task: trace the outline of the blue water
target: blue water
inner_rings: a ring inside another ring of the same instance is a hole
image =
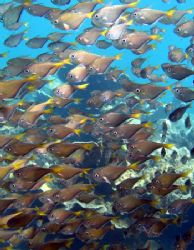
[[[157,26],[166,30],[166,32],[162,34],[163,38],[163,41],[153,41],[157,46],[155,50],[150,50],[141,57],[147,57],[147,60],[143,66],[152,65],[160,65],[163,63],[168,62],[168,46],[173,45],[179,47],[185,50],[190,43],[190,38],[182,38],[173,33],[174,25],[164,25],[158,22]],[[137,78],[131,73],[130,68],[131,61],[138,57],[129,50],[117,50],[112,46],[105,50],[98,49],[96,46],[84,46],[77,44],[75,48],[86,50],[93,53],[111,56],[121,53],[122,55],[122,60],[115,61],[112,65],[124,70],[127,75],[136,82],[145,83],[146,81],[140,78]],[[49,52],[47,46],[48,42],[42,49],[31,49],[25,46],[25,41],[23,41],[15,48],[7,48],[3,43],[6,38],[14,32],[7,30],[0,25],[0,53],[7,51],[9,51],[8,58],[0,58],[0,68],[6,67],[6,60],[16,57],[23,56],[35,57],[42,53]],[[42,17],[36,17],[31,15],[24,11],[20,21],[28,23],[28,28],[21,27],[19,31],[27,30],[26,39],[37,36],[46,37],[50,32],[61,31],[53,26],[50,21]],[[170,225],[162,236],[156,239],[156,241],[163,244],[165,250],[169,250],[168,245],[171,245],[177,235],[185,232],[192,226],[194,226],[194,219],[193,215],[194,211],[194,207],[192,207],[187,214],[187,220],[183,225],[177,228],[175,225]],[[141,8],[146,7],[166,11],[176,6],[180,10],[185,10],[194,7],[194,0],[188,0],[183,4],[177,4],[176,0],[172,0],[168,3],[164,3],[160,0],[141,0],[137,7]],[[88,19],[82,24],[78,30],[74,31],[67,31],[71,34],[64,38],[63,41],[74,42],[76,37],[87,27],[91,27],[91,21]],[[169,103],[174,102],[181,103],[176,100],[170,91],[163,97],[159,100],[164,103]],[[133,24],[130,28],[149,32],[152,26]],[[43,90],[38,97],[41,101],[46,98],[45,93],[52,95],[52,91],[48,91],[49,85],[43,87]],[[182,81],[182,85],[185,86],[192,87],[193,81],[193,76],[191,76]],[[62,70],[54,76],[60,81],[65,81],[65,77],[63,77],[68,70]],[[54,5],[48,0],[41,0],[36,2],[52,7],[59,7]],[[168,79],[167,83],[161,83],[161,85],[171,85],[177,81],[169,78]],[[104,1],[104,4],[121,4],[120,1]],[[115,231],[114,236],[115,238],[123,240],[119,232]],[[73,0],[68,4],[68,8],[74,5],[78,2]],[[193,66],[187,60],[183,62],[190,68]],[[157,71],[158,74],[163,74],[164,72],[159,68]],[[190,250],[194,249],[194,243],[187,248]],[[189,109],[190,115],[194,112],[194,107]],[[99,77],[91,77],[90,82],[94,81]],[[186,15],[189,20],[193,18],[191,14]],[[86,100],[89,96],[89,91],[84,95]],[[117,87],[112,87],[107,85],[105,89],[109,88],[116,89]],[[4,3],[9,1],[0,0],[0,3]],[[93,86],[88,89],[88,91],[96,88]],[[94,9],[96,10],[102,5],[99,5]],[[112,241],[112,236],[107,239]],[[65,9],[65,7],[61,7],[61,9]],[[17,31],[13,33],[19,32]],[[102,90],[103,86],[101,86]]]

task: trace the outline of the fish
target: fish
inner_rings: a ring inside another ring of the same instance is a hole
[[[67,157],[77,150],[81,148],[82,149],[89,151],[93,149],[95,145],[94,143],[69,143],[58,142],[60,143],[55,143],[50,145],[47,149],[48,152],[55,155],[59,157]]]
[[[114,127],[118,126],[125,121],[131,118],[137,119],[140,118],[141,114],[139,113],[129,114],[125,114],[113,112],[109,112],[105,114],[100,117],[97,122],[100,124],[102,124],[110,127]]]
[[[172,91],[175,97],[180,100],[184,102],[192,102],[190,101],[194,100],[194,91],[192,89],[185,87],[176,87],[172,89]]]
[[[63,12],[65,13],[61,13],[57,18],[53,20],[53,24],[58,28],[62,30],[77,30],[85,19],[90,18],[92,17],[93,13],[94,12],[87,13],[77,12],[79,13],[69,12]]]
[[[44,62],[34,63],[29,65],[25,67],[22,73],[23,75],[27,76],[32,75],[36,75],[38,79],[38,77],[46,77],[46,76],[55,74],[58,69],[62,67],[66,64],[70,64],[70,63],[69,59],[64,59],[63,61],[59,62]]]
[[[72,63],[78,64],[82,64],[86,66],[90,65],[91,64],[98,58],[100,58],[100,56],[83,50],[76,50],[69,54],[69,57]]]
[[[88,242],[88,243],[91,242],[96,241],[98,239],[102,239],[106,233],[110,232],[109,231],[114,229],[114,226],[109,226],[109,225],[98,229],[94,228],[90,228],[86,229],[84,227],[83,231],[79,231],[77,234],[77,237],[83,241]]]
[[[120,213],[128,213],[132,212],[139,207],[140,207],[145,204],[147,204],[153,206],[156,202],[152,200],[144,199],[139,198],[132,195],[127,195],[120,198],[116,201],[114,202],[113,207],[114,210]]]
[[[148,155],[154,151],[155,150],[159,148],[163,148],[163,147],[167,149],[171,149],[174,145],[169,143],[166,144],[160,143],[144,140],[139,140],[129,145],[129,149],[132,151],[136,150],[140,152],[140,153],[144,155]]]
[[[106,38],[113,41],[116,40],[120,39],[127,30],[127,29],[131,24],[132,26],[133,21],[132,20],[128,20],[130,21],[127,21],[123,23],[115,24],[109,28],[109,29],[102,32],[101,34],[105,34]]]
[[[184,114],[187,110],[187,109],[191,107],[191,104],[188,104],[188,105],[181,107],[178,108],[171,112],[168,118],[171,122],[176,122],[182,118]]]
[[[178,25],[177,26],[174,30],[175,33],[179,36],[185,38],[185,37],[189,37],[194,35],[194,21],[187,21],[183,23]]]
[[[87,88],[89,84],[87,83],[79,85],[73,85],[65,84],[61,85],[55,89],[55,94],[56,96],[61,98],[63,99],[71,97],[75,91],[79,90],[83,90]]]
[[[119,54],[113,57],[101,57],[96,59],[93,63],[88,66],[89,74],[101,74],[105,73],[105,72],[112,63],[113,62],[116,60],[120,60],[121,59],[121,55]]]
[[[188,55],[181,50],[180,48],[176,48],[175,46],[169,46],[169,50],[168,55],[169,60],[176,63],[180,63],[184,61],[184,60],[188,58]]]
[[[42,114],[48,114],[52,113],[53,109],[52,108],[45,110],[49,105],[53,104],[53,99],[51,98],[45,102],[38,104],[34,104],[29,107],[20,118],[18,123],[19,123],[20,126],[25,127],[32,127],[37,121]]]
[[[98,40],[98,42],[97,40],[95,44],[96,46],[97,47],[101,49],[106,49],[110,47],[111,46],[113,45],[111,43],[106,41],[107,40]]]
[[[66,77],[69,82],[81,82],[87,80],[87,79],[89,72],[86,66],[82,65],[77,65],[77,66],[73,68],[73,69],[68,72],[67,77]]]
[[[101,8],[94,13],[92,17],[92,22],[95,26],[100,27],[108,27],[112,26],[115,22],[120,16],[123,12],[129,8],[133,8],[137,5],[139,1],[137,1],[132,3],[121,5],[106,6]]]
[[[194,75],[194,71],[188,68],[183,65],[179,64],[174,65],[167,63],[162,64],[161,66],[163,70],[167,75],[169,77],[173,79],[180,80],[182,80],[192,75]]]
[[[34,4],[32,5],[31,5],[27,7],[26,6],[26,10],[30,15],[42,17],[46,15],[50,10],[50,8],[41,4]]]
[[[192,126],[190,118],[190,116],[188,115],[185,120],[185,128],[190,129]]]
[[[151,9],[147,8],[142,8],[144,9],[138,9],[133,12],[132,11],[132,16],[135,21],[136,22],[140,24],[145,24],[150,25],[155,23],[164,16],[171,17],[172,17],[175,11],[174,9],[169,10],[165,12],[160,10]]]
[[[95,44],[95,43],[99,36],[101,36],[101,34],[102,30],[98,28],[94,27],[89,28],[85,29],[83,33],[82,33],[76,37],[76,41],[80,44],[85,45],[91,45]]]
[[[26,45],[27,47],[35,49],[42,48],[48,40],[48,38],[46,37],[36,37],[29,39],[26,43]]]
[[[130,165],[127,167],[123,166],[119,166],[109,165],[104,167],[98,168],[99,169],[93,171],[92,175],[94,180],[98,182],[105,182],[110,184],[110,183],[115,181],[117,179],[128,170],[133,169],[135,169],[137,167],[136,164],[132,164],[134,165]]]
[[[4,45],[11,48],[16,47],[18,46],[23,39],[24,37],[24,33],[25,35],[26,31],[22,32],[17,34],[11,35],[4,41]]]
[[[56,5],[66,5],[70,3],[72,1],[70,0],[51,0],[52,3]]]
[[[143,128],[152,128],[152,123],[150,122],[146,122],[148,123],[138,124],[122,124],[118,126],[110,131],[110,136],[111,134],[112,138],[119,139],[129,139],[138,131]]]
[[[14,80],[0,81],[0,100],[4,100],[9,98],[13,98],[17,95],[20,90],[25,84],[34,82],[37,78],[34,76],[29,76],[29,77],[17,80]]]
[[[169,173],[171,172],[164,173],[155,177],[152,181],[152,184],[157,187],[161,187],[168,188],[178,179],[182,177],[183,177],[183,178],[188,176],[189,175],[191,171],[189,170],[186,171],[181,173]]]

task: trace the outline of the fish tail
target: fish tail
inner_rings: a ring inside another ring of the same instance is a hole
[[[51,183],[54,179],[51,175],[45,175],[47,176],[43,176],[42,180],[43,180],[47,183]]]
[[[167,11],[166,14],[167,17],[171,18],[174,14],[176,10],[175,9],[171,9]]]
[[[27,7],[31,5],[32,4],[32,0],[25,0],[23,4],[23,5]]]
[[[153,40],[161,41],[163,38],[161,35],[157,34],[155,35],[150,35],[150,39]]]
[[[87,82],[86,84],[78,85],[76,87],[77,89],[82,90],[88,87],[89,84]]]
[[[12,164],[14,170],[17,170],[23,167],[26,161],[27,160],[22,159],[21,160],[17,160],[14,162]]]
[[[104,0],[94,0],[94,2],[96,2],[100,4],[100,3],[104,3]]]
[[[47,105],[53,104],[54,103],[54,99],[53,98],[49,98],[46,102]]]
[[[179,188],[181,192],[186,193],[188,191],[188,187],[185,185],[181,185],[177,188]]]
[[[87,191],[90,191],[96,187],[96,184],[88,184],[88,185],[81,188],[81,190],[89,192]]]
[[[182,177],[187,177],[191,172],[192,174],[192,170],[190,169],[186,171],[181,174]]]
[[[152,156],[151,159],[157,162],[161,160],[161,157],[159,156]]]
[[[151,47],[154,51],[157,47],[157,45],[155,44],[151,44]]]
[[[122,54],[118,54],[114,57],[115,59],[116,60],[120,60],[122,56]]]
[[[51,114],[53,112],[54,108],[53,107],[44,111],[44,114]]]
[[[135,2],[127,4],[129,8],[133,8],[137,6],[137,4],[141,1],[139,0],[138,0]]]
[[[130,117],[132,118],[139,119],[140,118],[142,114],[140,113],[133,113],[135,114],[131,114]]]
[[[138,170],[138,163],[140,162],[135,162],[137,163],[133,163],[128,166],[128,168],[134,170],[134,171]]]
[[[4,58],[8,56],[9,52],[7,51],[8,52],[4,52],[2,53],[2,57],[4,57]]]
[[[80,216],[83,214],[83,210],[79,211],[74,212],[74,215],[79,217]]]
[[[143,124],[143,127],[146,128],[152,128],[153,127],[153,123],[151,122],[147,122]]]
[[[171,143],[167,144],[164,144],[164,147],[168,149],[172,149],[174,146],[174,144],[169,144]]]
[[[95,12],[96,11],[93,11],[89,13],[88,12],[86,16],[89,18],[93,18],[92,17]]]
[[[55,63],[54,66],[59,67],[61,67],[65,65],[66,64],[71,64],[71,62],[69,58],[65,59],[63,61]]]
[[[13,250],[14,249],[13,245],[10,245],[6,247],[5,246],[4,250]],[[5,241],[4,240],[4,242],[5,242]]]
[[[100,33],[102,36],[106,36],[106,35],[108,31],[109,30],[104,30]]]
[[[165,88],[168,90],[172,90],[172,85],[170,85]]]
[[[74,238],[70,238],[66,240],[65,245],[66,248],[71,248],[72,244],[73,246]]]
[[[34,81],[38,79],[38,77],[35,73],[34,75],[32,75],[27,78],[26,77],[26,81]]]
[[[133,20],[130,20],[125,23],[128,25],[132,25],[133,24]]]
[[[155,200],[150,201],[150,205],[153,207],[157,207],[159,203],[159,200],[157,199]]]
[[[82,146],[83,148],[84,149],[88,151],[90,151],[94,148],[94,144],[86,143]]]
[[[192,8],[185,11],[189,14],[192,14],[193,12],[193,10],[194,8]]]
[[[13,137],[17,140],[21,140],[25,135],[25,133],[21,133],[16,135]]]
[[[81,132],[81,129],[74,129],[74,133],[79,136],[80,136]]]
[[[84,175],[88,174],[88,172],[92,169],[90,168],[86,168],[84,169],[83,170],[83,174],[86,174]]]
[[[22,106],[25,105],[25,101],[24,100],[20,100],[17,104],[18,106]]]
[[[119,222],[120,218],[119,216],[114,216],[113,218],[112,216],[111,222],[115,223],[115,224]]]
[[[74,102],[78,104],[80,103],[82,99],[80,98],[74,98]]]

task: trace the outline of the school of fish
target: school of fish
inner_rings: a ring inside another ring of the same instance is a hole
[[[185,223],[187,211],[192,208],[194,202],[192,178],[194,165],[186,163],[194,157],[194,144],[189,150],[190,156],[183,156],[180,163],[188,167],[180,170],[176,161],[178,145],[173,141],[168,141],[169,129],[184,119],[185,131],[192,130],[192,102],[194,98],[193,86],[185,87],[184,83],[194,75],[194,30],[193,7],[183,10],[178,7],[186,0],[176,0],[176,7],[165,11],[154,9],[150,7],[138,8],[139,0],[120,0],[120,4],[106,4],[101,0],[84,1],[56,0],[48,0],[54,7],[47,6],[46,1],[15,0],[0,4],[0,31],[8,30],[12,33],[2,42],[9,50],[17,50],[17,46],[22,42],[33,51],[47,46],[48,51],[33,57],[24,55],[7,59],[9,52],[1,51],[0,58],[6,62],[6,66],[0,69],[0,222],[0,249],[9,250],[15,249],[52,250],[64,249],[83,250],[110,250],[167,249],[159,239],[170,226],[180,227]],[[184,50],[178,44],[169,47],[165,52],[169,60],[159,65],[145,65],[148,59],[146,54],[153,49],[157,55],[157,43],[162,43],[165,31],[159,24],[169,25],[173,34],[182,38],[189,38],[190,42]],[[29,29],[27,22],[21,21],[21,17],[25,11],[34,18],[46,19],[54,31],[45,36],[26,37]],[[194,237],[194,222],[188,230],[172,239],[173,250],[186,250]],[[46,99],[34,102],[25,97],[31,94],[41,92],[43,87],[52,87],[60,74],[63,78],[63,82],[52,89],[52,94]],[[115,61],[121,61],[126,50],[137,56],[121,69],[114,65]],[[159,106],[165,114],[160,129],[152,118],[154,112],[160,116]],[[170,153],[172,168],[165,170],[160,168],[160,162]],[[164,103],[160,100],[167,94],[173,95],[179,104]],[[187,194],[187,198],[177,198],[171,202],[168,197],[174,193]],[[79,33],[79,29],[84,22],[89,22],[88,27]],[[101,50],[101,54],[91,52],[92,45]],[[158,169],[153,175],[147,176],[150,168]],[[69,38],[76,31],[76,40],[70,43]],[[136,78],[145,79],[144,84],[132,79]],[[130,76],[125,73],[125,67],[130,67]],[[105,56],[104,51],[111,51],[109,56]],[[160,134],[160,139],[154,140],[156,134]],[[111,47],[118,52],[113,55]],[[163,74],[157,74],[158,69],[162,70]],[[172,85],[169,80],[175,80]]]

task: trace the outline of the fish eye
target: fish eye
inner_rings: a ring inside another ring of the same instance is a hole
[[[71,58],[75,58],[75,55],[73,54],[72,53]]]
[[[94,178],[99,178],[101,176],[97,173],[96,172],[94,176],[96,177]]]
[[[178,89],[176,89],[176,92],[179,93],[181,91]]]
[[[105,119],[101,117],[99,120],[102,121]]]
[[[54,151],[54,147],[50,147],[49,150],[50,151]]]
[[[126,43],[126,39],[122,39],[122,42],[125,43]]]
[[[179,28],[177,28],[177,31],[180,32],[182,30]]]
[[[117,131],[113,131],[113,134],[116,135],[118,134]]]
[[[99,18],[99,15],[97,14],[95,14],[95,18]]]
[[[136,89],[136,92],[139,93],[142,91],[140,89]]]
[[[41,231],[46,232],[46,227],[42,227],[41,230]]]
[[[137,16],[137,13],[135,12],[132,14],[135,16]]]
[[[10,185],[13,187],[14,189],[16,186],[14,183]]]
[[[59,194],[54,194],[54,198],[59,199],[60,198]]]
[[[130,149],[135,149],[135,146],[133,145],[129,146],[132,148]]]
[[[25,69],[25,73],[29,73],[31,71],[29,69]]]
[[[51,127],[49,130],[49,133],[53,133],[54,131]]]
[[[58,24],[59,21],[58,20],[54,20],[54,24]]]
[[[193,52],[193,48],[191,46],[188,50],[189,52]]]
[[[168,72],[171,72],[171,68],[169,66],[167,69]]]
[[[73,75],[71,74],[68,75],[70,76],[68,77],[73,78]]]
[[[11,147],[7,147],[6,150],[7,151],[9,152],[13,149]]]
[[[14,173],[17,175],[15,176],[21,176],[21,173],[19,172]]]

